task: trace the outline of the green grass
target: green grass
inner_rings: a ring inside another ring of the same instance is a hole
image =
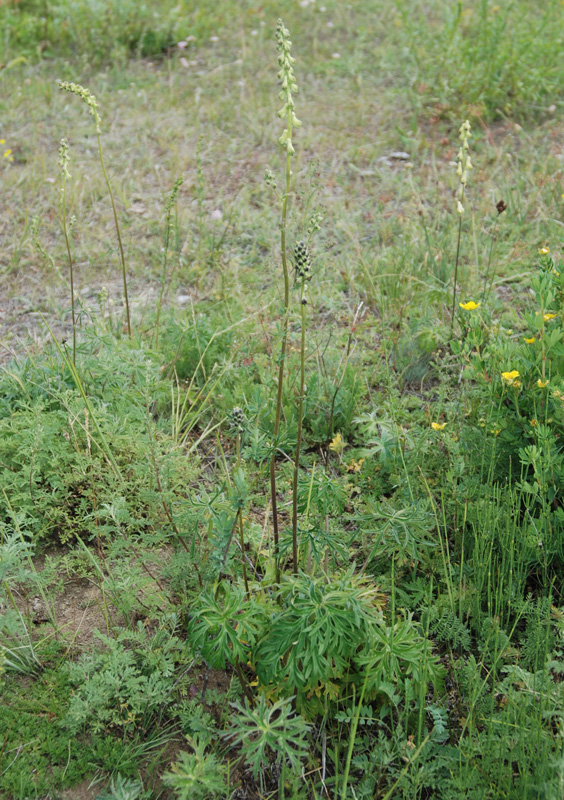
[[[253,797],[407,800],[558,797],[564,786],[561,748],[564,530],[561,431],[564,420],[564,274],[559,253],[564,197],[562,169],[564,8],[560,2],[445,3],[291,2],[197,3],[25,2],[1,4],[0,176],[5,204],[0,220],[1,253],[0,506],[0,794],[17,799],[57,797],[88,781],[92,798]],[[280,15],[292,34],[298,93],[287,226],[289,259],[316,211],[325,219],[310,243],[313,276],[308,291],[303,405],[301,387],[301,314],[292,288],[279,435],[275,415],[280,347],[284,326],[280,242],[281,204],[263,178],[268,168],[285,184],[274,33]],[[56,80],[78,81],[96,95],[100,108],[104,155],[115,196],[128,273],[133,336],[126,327],[119,248],[93,124],[79,100],[58,90]],[[60,138],[71,141],[66,197],[78,316],[76,371],[72,366],[72,319],[57,156]],[[459,217],[456,213],[458,130],[467,117],[472,124],[471,169],[464,198],[454,322],[451,315]],[[274,456],[280,525],[279,561],[273,548],[269,465]],[[177,201],[167,210],[167,197],[181,176]],[[291,576],[295,537],[300,575]]]

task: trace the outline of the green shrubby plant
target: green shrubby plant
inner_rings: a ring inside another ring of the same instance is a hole
[[[564,540],[562,536],[562,516],[557,499],[562,490],[563,458],[558,439],[559,426],[564,422],[564,359],[562,317],[562,268],[547,251],[541,253],[538,269],[531,282],[535,308],[524,312],[519,331],[514,334],[503,331],[484,331],[481,338],[475,333],[468,348],[466,376],[475,382],[479,400],[473,419],[477,426],[472,435],[480,438],[483,447],[482,470],[486,469],[494,480],[513,484],[520,493],[524,530],[529,530],[524,543],[536,543],[538,565],[547,565],[555,559],[561,561],[564,556]]]
[[[206,747],[205,743],[195,738],[190,741],[193,748],[193,753],[181,752],[179,761],[171,766],[171,771],[166,773],[163,777],[164,783],[172,788],[179,800],[211,800],[218,797],[224,797],[226,789],[226,777],[227,769],[213,753],[205,753]]]

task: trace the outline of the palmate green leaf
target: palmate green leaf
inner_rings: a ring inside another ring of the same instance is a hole
[[[174,789],[176,796],[181,800],[210,800],[215,797],[224,796],[226,768],[214,754],[205,754],[205,744],[197,739],[190,741],[195,752],[191,755],[183,750],[179,755],[179,761],[172,765],[171,771],[164,774],[163,779],[164,783]]]
[[[372,629],[361,654],[354,660],[361,672],[368,673],[368,690],[377,690],[382,679],[395,684],[399,683],[406,678],[412,678],[417,681],[426,681],[440,682],[442,675],[442,669],[436,657],[432,655],[430,642],[420,634],[411,616],[390,626],[382,625]]]
[[[254,644],[264,625],[265,617],[264,611],[256,600],[247,600],[242,588],[222,583],[218,593],[205,592],[200,596],[197,610],[190,616],[188,634],[190,642],[195,649],[201,651],[203,657],[213,668],[225,668],[226,663],[234,664],[240,661],[247,662],[247,653]]]
[[[279,592],[280,610],[275,614],[254,652],[255,666],[261,684],[286,684],[290,690],[311,691],[319,686],[343,677],[348,670],[353,656],[378,626],[381,616],[382,596],[373,584],[348,572],[340,576],[313,578],[303,574],[285,578]]]
[[[281,699],[271,704],[262,694],[252,709],[246,700],[244,706],[236,703],[230,704],[238,713],[228,730],[224,735],[232,745],[240,746],[248,766],[256,780],[261,771],[267,767],[272,757],[289,762],[294,771],[299,770],[300,762],[308,753],[307,735],[309,727],[301,716],[294,713],[292,706],[292,698]]]

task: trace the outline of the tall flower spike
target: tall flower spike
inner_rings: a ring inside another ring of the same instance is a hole
[[[59,160],[58,162],[61,174],[64,179],[70,179],[71,176],[68,167],[70,161],[69,152],[69,143],[67,138],[63,138],[60,140],[59,153]]]
[[[94,95],[91,94],[89,90],[76,83],[64,81],[58,81],[59,89],[78,95],[88,107],[90,115],[95,119],[96,129],[97,134],[101,134],[101,119],[98,110],[98,104]]]
[[[471,136],[471,125],[467,119],[459,129],[459,138],[461,142],[457,157],[457,166],[456,171],[459,181],[459,186],[457,194],[457,212],[461,217],[464,212],[463,200],[468,177],[468,171],[472,169],[472,165],[469,153],[469,143],[468,141]]]
[[[278,61],[280,68],[278,75],[282,87],[278,97],[285,103],[278,112],[279,118],[287,120],[287,126],[278,140],[290,156],[295,153],[292,142],[292,128],[299,128],[302,123],[296,116],[294,112],[295,105],[292,94],[299,92],[293,69],[294,59],[291,55],[292,43],[289,37],[289,32],[281,19],[279,19],[276,34],[278,57]]]

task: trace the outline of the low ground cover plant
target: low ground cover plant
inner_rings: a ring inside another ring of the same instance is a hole
[[[265,172],[246,162],[242,194],[228,213],[210,206],[204,138],[194,143],[194,172],[161,182],[161,221],[149,223],[143,199],[134,201],[159,242],[145,246],[155,290],[144,310],[136,300],[137,265],[125,189],[115,172],[110,110],[84,84],[60,80],[57,102],[87,106],[94,122],[75,143],[72,129],[59,141],[58,253],[51,255],[38,217],[10,263],[15,271],[27,247],[63,286],[63,331],[42,308],[43,346],[13,353],[0,372],[0,690],[6,712],[0,716],[0,793],[16,798],[61,796],[86,780],[96,798],[424,798],[555,797],[562,793],[563,512],[561,507],[564,380],[564,267],[557,247],[527,227],[530,210],[509,194],[478,210],[479,186],[494,146],[487,122],[522,110],[523,120],[544,95],[556,96],[558,71],[551,44],[538,67],[544,77],[533,102],[529,65],[541,56],[529,33],[532,10],[527,3],[450,12],[434,3],[426,24],[440,28],[432,57],[420,51],[417,2],[393,9],[393,43],[410,42],[408,104],[418,116],[384,167],[408,163],[396,179],[410,204],[407,223],[386,223],[387,197],[378,198],[379,228],[365,206],[369,251],[350,220],[356,197],[339,217],[334,210],[335,176],[325,188],[308,129],[308,81],[319,70],[328,86],[346,69],[362,87],[362,51],[373,22],[365,7],[350,6],[368,25],[344,66],[339,53],[316,57],[336,23],[345,25],[340,4],[300,3],[311,24],[312,75],[301,69],[287,25],[279,18],[267,44],[277,56],[276,110],[265,93],[258,105],[279,115],[263,125],[269,152]],[[186,19],[200,35],[211,24],[190,4],[137,7],[23,3],[2,6],[10,71],[22,68],[13,58],[42,61],[80,47],[122,80],[126,55],[162,57],[170,93],[198,37],[186,34]],[[95,152],[101,175],[89,178],[93,196],[107,214],[104,236],[114,292],[97,291],[94,308],[83,296],[87,201],[74,170],[93,169]],[[454,117],[464,104],[466,114],[444,126],[445,167],[436,211],[412,173],[419,127]],[[345,164],[355,181],[378,175],[361,145]],[[229,4],[219,6],[210,48],[233,19]],[[510,260],[519,247],[522,291],[511,296]],[[514,49],[508,37],[516,5],[523,39]],[[2,167],[9,179],[22,156],[8,147]],[[241,29],[243,51],[264,35],[260,24],[248,31]],[[189,182],[192,202],[189,220],[181,216]],[[237,122],[246,129],[244,82]],[[511,75],[498,58],[498,50],[511,57]],[[265,10],[242,4],[260,23]],[[552,19],[544,10],[536,31]]]

